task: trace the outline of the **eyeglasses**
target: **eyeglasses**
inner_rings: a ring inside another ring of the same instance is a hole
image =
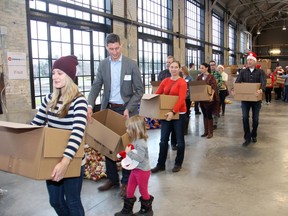
[[[216,66],[216,64],[210,64],[210,66]]]

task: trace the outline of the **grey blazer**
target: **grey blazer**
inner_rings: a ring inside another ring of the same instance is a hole
[[[134,115],[138,113],[138,105],[141,99],[144,92],[144,87],[141,79],[141,75],[138,67],[136,62],[123,55],[122,56],[121,81],[120,82],[121,88],[120,90],[121,96],[126,105],[126,107],[129,111],[129,115]],[[88,104],[94,107],[96,98],[97,98],[102,88],[102,85],[104,85],[104,92],[101,103],[101,109],[106,109],[109,102],[111,86],[111,71],[109,57],[107,57],[99,63],[98,70],[94,81],[91,88],[88,98]],[[124,80],[125,75],[130,75],[132,80]]]

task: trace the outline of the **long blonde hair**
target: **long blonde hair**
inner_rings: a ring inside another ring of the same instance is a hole
[[[185,65],[181,67],[183,74],[184,76],[185,74],[185,77],[189,75],[189,72],[187,66],[186,67]]]
[[[137,115],[135,116],[133,116],[126,120],[126,124],[127,132],[132,142],[138,139],[144,139],[146,142],[148,138],[146,127],[145,123],[144,118]]]
[[[79,91],[78,87],[68,75],[65,78],[65,83],[66,83],[64,87],[60,89],[58,89],[53,86],[53,89],[52,98],[47,105],[46,112],[46,114],[50,108],[52,112],[53,111],[54,111],[61,97],[62,102],[62,105],[58,112],[57,111],[58,117],[63,118],[68,114],[69,108],[73,100],[81,95],[82,95]]]

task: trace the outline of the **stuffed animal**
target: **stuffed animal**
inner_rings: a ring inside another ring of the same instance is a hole
[[[123,151],[122,151],[117,154],[117,158],[121,159],[122,157],[122,159],[126,158],[126,153],[124,149]],[[134,145],[133,144],[129,144],[126,146],[131,147],[131,151],[132,150],[134,149]]]
[[[120,152],[117,155],[118,158],[122,158],[121,164],[123,169],[131,170],[137,167],[139,163],[138,161],[133,160],[126,154],[125,150]],[[131,151],[135,152],[133,153],[137,153],[137,152],[133,145],[131,144],[129,144],[127,145],[131,147]]]

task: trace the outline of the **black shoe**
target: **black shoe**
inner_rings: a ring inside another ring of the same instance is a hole
[[[152,169],[151,170],[152,173],[156,173],[160,171],[165,171],[165,168],[156,166],[157,167],[155,167]]]
[[[250,140],[245,140],[245,141],[242,145],[243,147],[247,147],[251,142]]]
[[[175,145],[173,145],[171,146],[173,151],[176,151],[177,150],[177,146]]]
[[[257,137],[252,137],[252,142],[255,143],[257,142]]]
[[[181,170],[181,166],[175,165],[173,169],[172,168],[172,172],[179,172]]]

